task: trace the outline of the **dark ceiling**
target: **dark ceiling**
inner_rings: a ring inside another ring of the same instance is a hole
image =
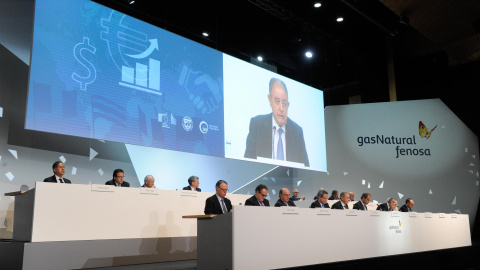
[[[255,63],[255,59],[259,54],[264,58],[264,62],[276,68],[278,73],[325,91],[327,105],[340,104],[329,92],[345,92],[346,96],[361,95],[364,102],[389,101],[388,63],[395,63],[397,78],[410,77],[409,73],[401,72],[405,59],[414,59],[413,63],[418,63],[426,55],[427,61],[434,62],[434,71],[441,75],[442,68],[477,61],[480,56],[480,0],[449,1],[423,0],[327,0],[320,1],[302,0],[217,0],[213,1],[185,0],[169,0],[157,1],[137,0],[131,5],[128,0],[94,0],[97,2],[243,60]],[[315,54],[310,60],[304,56],[307,48]],[[341,15],[345,20],[339,23],[335,20]],[[210,37],[201,36],[204,31],[210,32]],[[313,6],[316,1],[322,4],[318,9]],[[417,65],[420,70],[423,65]]]

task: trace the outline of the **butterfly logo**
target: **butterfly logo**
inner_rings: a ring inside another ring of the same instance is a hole
[[[424,125],[422,121],[419,121],[419,134],[421,138],[425,138],[428,139],[430,137],[432,132],[434,131],[437,126],[437,125],[429,131],[425,125]]]
[[[399,225],[401,228],[402,224],[401,221],[399,219]]]

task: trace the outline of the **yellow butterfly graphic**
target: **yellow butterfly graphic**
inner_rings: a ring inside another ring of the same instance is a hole
[[[425,138],[428,139],[433,131],[437,126],[437,125],[429,131],[428,130],[426,126],[424,125],[422,121],[419,121],[419,134],[421,138]]]
[[[399,225],[401,228],[402,224],[401,221],[399,219]]]

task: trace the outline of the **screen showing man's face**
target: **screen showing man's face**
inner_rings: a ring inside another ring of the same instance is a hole
[[[271,93],[269,96],[269,101],[275,121],[282,128],[287,122],[287,113],[289,105],[288,98],[286,91],[280,84],[275,84],[272,88]]]

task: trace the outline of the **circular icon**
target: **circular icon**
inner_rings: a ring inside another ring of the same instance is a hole
[[[205,121],[201,121],[199,125],[199,127],[200,131],[204,134],[208,132],[208,125]]]
[[[191,131],[193,127],[193,122],[191,118],[187,116],[185,116],[182,121],[182,125],[185,130],[187,131]]]

